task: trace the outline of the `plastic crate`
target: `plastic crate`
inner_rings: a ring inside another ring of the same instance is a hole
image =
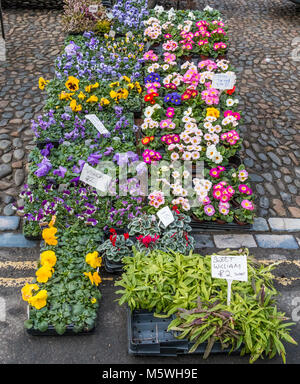
[[[155,317],[153,312],[142,310],[132,312],[128,308],[128,350],[129,354],[139,356],[171,356],[175,357],[179,355],[183,355],[188,354],[193,344],[186,339],[179,340],[175,336],[175,332],[168,332],[167,330],[170,323],[174,319],[175,315],[168,318],[159,318]],[[230,348],[222,349],[220,343],[216,342],[211,350],[211,354],[229,353],[231,349]],[[204,354],[208,342],[199,345],[199,346],[193,354]],[[241,349],[238,349],[232,353],[239,353]]]

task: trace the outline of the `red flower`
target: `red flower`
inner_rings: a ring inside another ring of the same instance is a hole
[[[178,205],[174,205],[172,208],[172,210],[179,214],[180,213],[177,206]]]
[[[124,235],[125,240],[129,239],[129,235],[130,234],[126,233]]]
[[[232,95],[235,91],[236,87],[234,86],[231,90],[227,90],[226,92],[228,95]]]
[[[113,228],[111,228],[110,227],[109,232],[115,234],[116,232],[117,231]]]
[[[117,235],[111,235],[109,239],[111,242],[114,247],[116,243]]]

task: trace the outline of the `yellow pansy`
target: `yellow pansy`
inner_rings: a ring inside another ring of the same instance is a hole
[[[73,97],[74,93],[68,93],[64,91],[62,91],[59,96],[59,99],[62,100],[72,100],[72,95]]]
[[[81,104],[77,104],[76,100],[74,99],[70,102],[70,106],[73,112],[78,112],[82,110],[82,108]]]
[[[89,85],[85,87],[85,91],[88,93],[90,93],[92,88],[92,85]]]
[[[110,90],[110,97],[113,99],[117,99],[118,97],[118,93],[112,90],[111,92]]]
[[[72,76],[69,76],[68,79],[65,84],[66,88],[69,89],[69,90],[74,92],[78,90],[79,88],[79,80],[76,78]]]
[[[36,308],[38,310],[46,306],[47,302],[46,300],[47,300],[48,295],[46,290],[41,290],[41,291],[36,294],[38,295],[33,296],[28,300],[29,304]]]
[[[49,80],[46,80],[42,77],[40,77],[39,80],[39,88],[42,90],[44,90],[45,86],[49,83]]]
[[[21,293],[22,291],[22,297],[24,301],[28,301],[32,296],[32,291],[35,290],[35,291],[39,290],[39,286],[36,284],[28,284],[28,283],[22,288]]]
[[[81,91],[78,96],[78,97],[80,100],[84,100],[86,97],[86,95]]]
[[[129,83],[128,85],[128,89],[132,90],[135,86],[133,83]]]
[[[94,89],[99,87],[99,83],[97,81],[95,84],[91,85],[91,88]]]
[[[101,106],[104,106],[110,104],[110,101],[106,98],[101,98],[100,103]]]
[[[142,88],[139,82],[135,82],[135,86],[139,94],[142,92]]]
[[[129,94],[128,90],[124,88],[120,89],[118,92],[121,96],[121,98],[126,99],[127,99],[127,98]]]
[[[98,301],[97,300],[94,296],[91,300],[91,303],[94,304]]]
[[[119,87],[120,85],[120,84],[117,80],[117,82],[110,83],[109,86],[110,88]]]
[[[56,264],[57,259],[54,251],[48,250],[41,253],[40,258],[41,262],[40,262],[42,266],[47,265],[51,268]]]
[[[90,272],[84,272],[84,275],[88,277],[89,277],[90,280],[93,286],[95,284],[97,286],[101,283],[101,279],[97,272],[94,272],[93,274]]]
[[[129,77],[125,76],[123,76],[123,79],[129,83],[131,82],[131,79]]]
[[[57,228],[53,227],[49,227],[51,228],[47,228],[42,231],[42,236],[47,245],[57,245],[57,238],[55,237],[56,231],[57,233]]]
[[[94,268],[100,267],[102,262],[102,258],[97,256],[99,256],[99,254],[96,250],[95,252],[87,254],[85,259],[86,263],[90,265],[93,269]]]
[[[45,283],[47,282],[49,278],[51,278],[54,271],[53,268],[50,267],[46,264],[41,267],[36,271],[37,281],[40,283]]]
[[[86,101],[88,103],[97,102],[98,101],[98,97],[94,95],[90,96]]]

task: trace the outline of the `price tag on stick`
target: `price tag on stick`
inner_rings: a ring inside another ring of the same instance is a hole
[[[80,176],[80,181],[81,181],[95,188],[100,190],[102,192],[107,192],[108,189],[112,179],[111,177],[107,175],[102,173],[101,171],[97,170],[85,163]]]
[[[84,116],[95,126],[95,128],[102,134],[109,134],[109,132],[105,127],[103,124],[95,114],[88,114]]]
[[[166,227],[170,224],[175,220],[173,215],[172,212],[169,207],[165,207],[163,208],[157,212],[157,215],[160,220],[164,225]]]
[[[219,278],[226,279],[228,285],[227,288],[227,305],[230,306],[231,294],[231,285],[233,280],[244,281],[248,281],[247,262],[247,255],[237,256],[233,256],[211,255],[211,274],[213,278]]]

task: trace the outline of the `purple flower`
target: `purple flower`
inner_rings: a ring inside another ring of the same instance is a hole
[[[39,177],[42,177],[48,174],[48,173],[52,167],[52,165],[48,158],[46,157],[44,157],[41,163],[37,164],[39,168],[34,172],[35,175]]]
[[[46,157],[50,155],[50,150],[54,147],[52,143],[50,143],[46,144],[46,147],[42,150],[39,152],[43,155],[42,156]]]
[[[102,156],[102,155],[96,152],[92,154],[88,157],[87,162],[92,165],[97,165],[99,162]]]
[[[54,170],[53,173],[53,174],[58,176],[62,178],[64,178],[65,174],[67,171],[67,169],[65,167],[59,166],[59,169]]]

